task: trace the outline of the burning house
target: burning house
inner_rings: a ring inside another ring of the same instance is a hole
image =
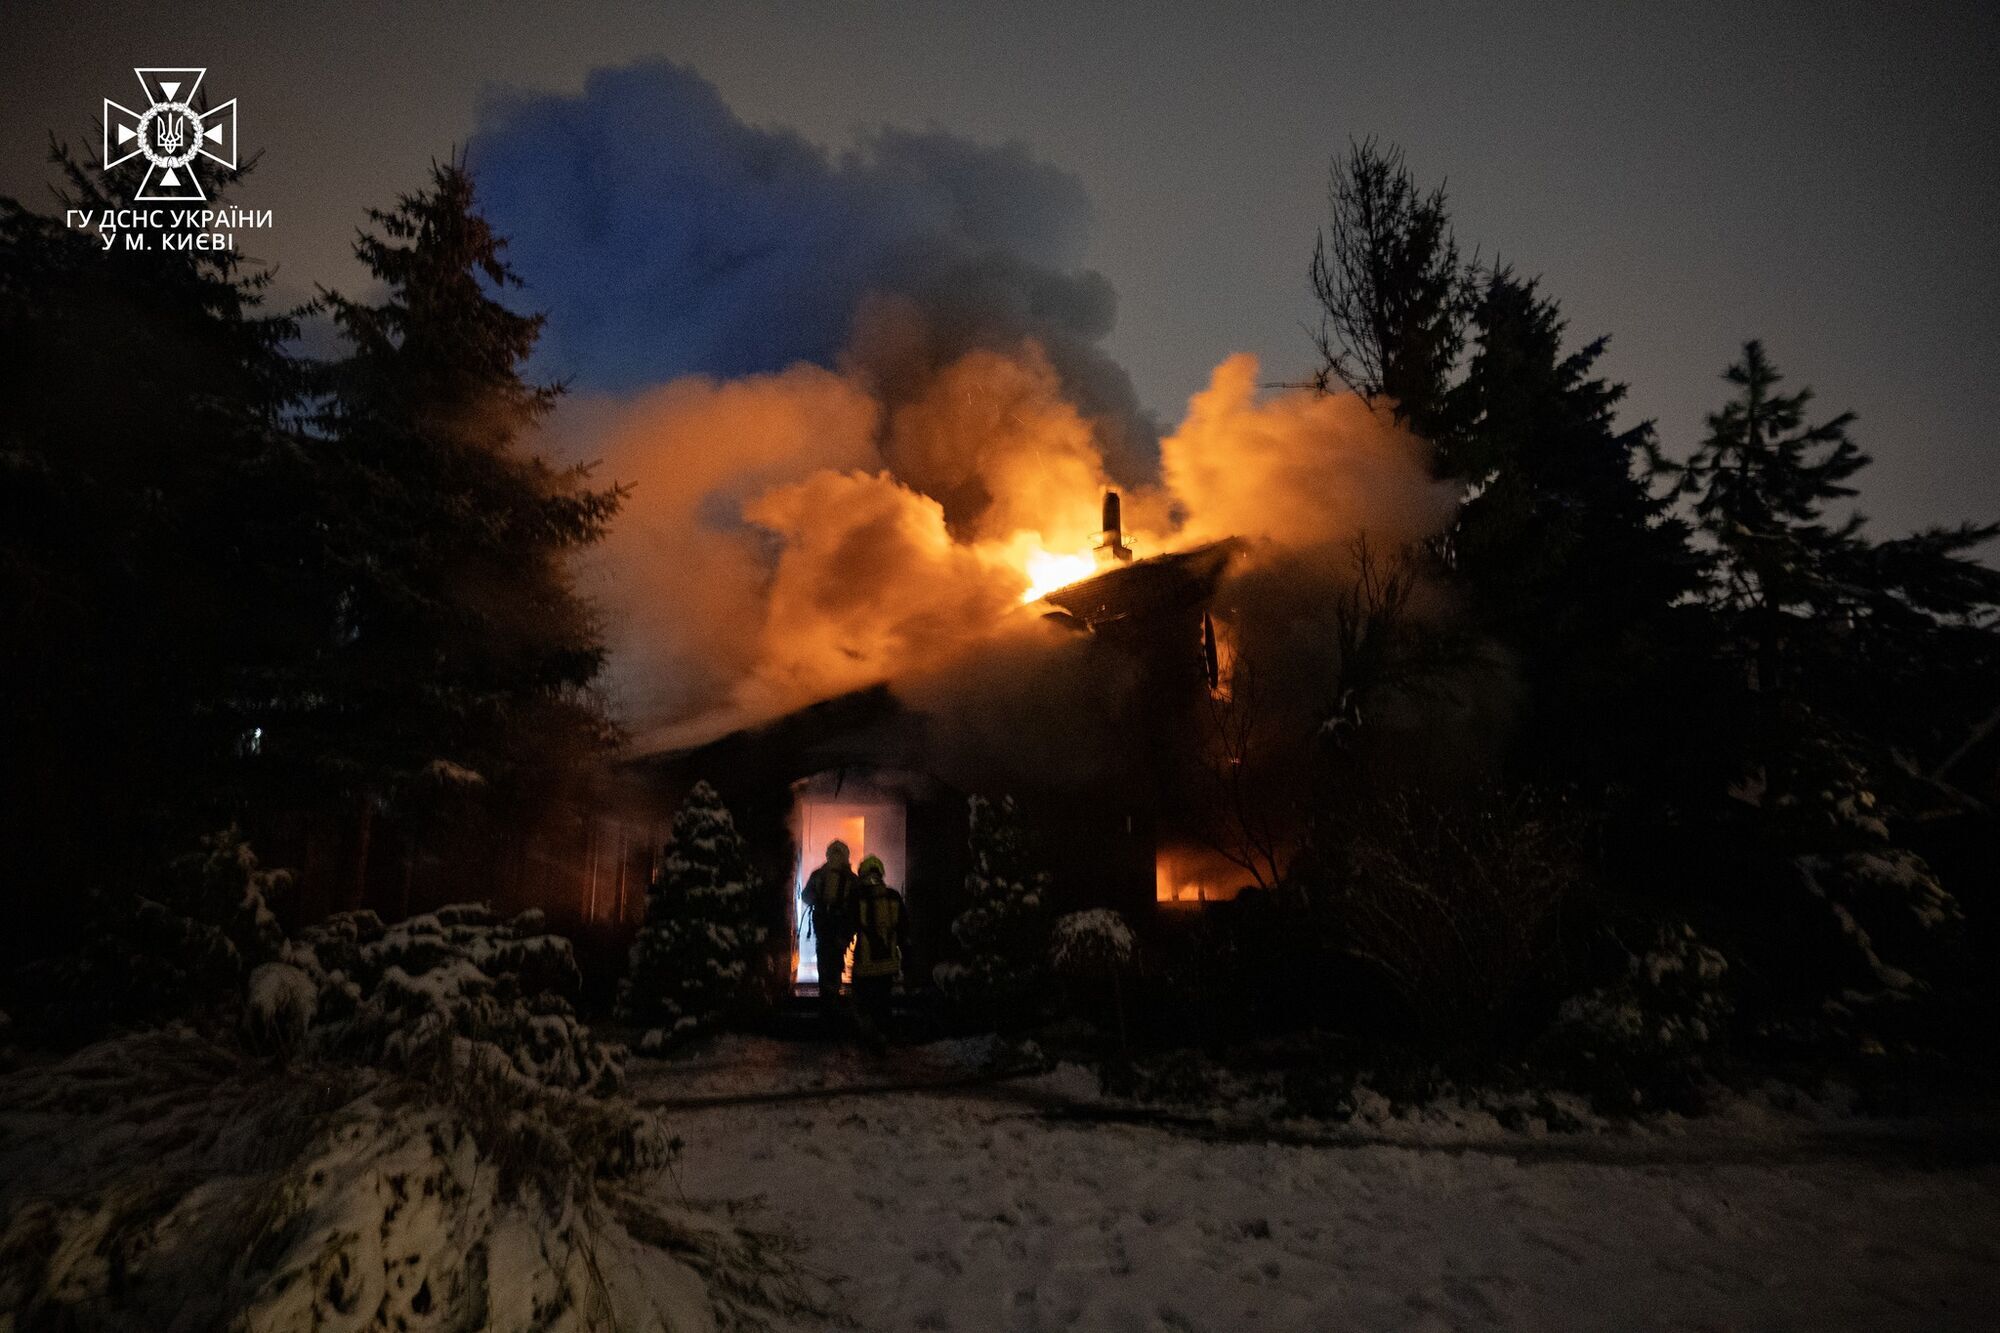
[[[609,948],[636,923],[671,815],[697,780],[716,787],[772,883],[770,926],[797,938],[796,892],[832,837],[882,859],[911,906],[919,974],[948,954],[967,862],[967,796],[1012,795],[1039,843],[1062,909],[1109,905],[1139,920],[1167,905],[1198,904],[1272,878],[1292,830],[1247,827],[1294,817],[1297,768],[1280,750],[1308,742],[1326,711],[1335,635],[1326,618],[1352,580],[1358,539],[1392,550],[1440,532],[1455,511],[1455,492],[1429,475],[1426,447],[1356,396],[1263,391],[1254,357],[1226,359],[1151,459],[1136,459],[1117,422],[1079,406],[1044,348],[1029,340],[839,375],[808,367],[736,381],[689,380],[573,420],[575,456],[596,458],[635,487],[595,564],[609,638],[608,688],[641,736],[605,793],[580,808],[570,838],[537,862],[530,896]],[[793,980],[810,985],[810,949],[798,951]]]
[[[1228,688],[1228,635],[1217,628],[1216,592],[1240,545],[1227,539],[1142,559],[1125,538],[1118,493],[1104,496],[1102,528],[1083,576],[1053,588],[1030,588],[1022,614],[1042,617],[1066,671],[1101,685],[1080,710],[1073,695],[1026,701],[1031,708],[1101,711],[1101,716],[1042,717],[1043,726],[1024,728],[1002,721],[1011,763],[996,766],[989,737],[969,735],[960,713],[978,701],[950,696],[989,688],[976,670],[937,691],[906,691],[883,682],[837,695],[700,744],[634,756],[627,769],[662,827],[690,786],[705,779],[723,793],[774,892],[771,910],[791,931],[794,985],[816,984],[813,950],[797,947],[804,914],[799,892],[828,842],[839,837],[858,857],[879,856],[911,906],[915,976],[949,954],[967,858],[966,797],[972,792],[1013,794],[1039,833],[1061,911],[1102,906],[1139,918],[1163,903],[1191,902],[1233,891],[1231,870],[1194,848],[1181,775],[1202,743],[1205,709]]]

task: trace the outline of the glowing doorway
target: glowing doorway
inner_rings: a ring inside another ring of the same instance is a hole
[[[823,863],[827,844],[836,839],[849,845],[851,865],[856,866],[869,854],[882,859],[888,884],[906,892],[906,810],[902,802],[859,789],[852,781],[837,795],[815,794],[816,782],[803,785],[797,797],[794,822],[801,852],[793,886],[791,918],[793,932],[792,979],[794,986],[817,985],[820,981],[811,915],[802,895],[808,876]]]

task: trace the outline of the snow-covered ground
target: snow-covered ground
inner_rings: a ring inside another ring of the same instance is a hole
[[[1179,1129],[1052,1120],[1047,1111],[1094,1101],[1089,1076],[1068,1068],[1034,1079],[933,1091],[669,1109],[669,1127],[688,1142],[675,1187],[691,1200],[758,1198],[753,1224],[785,1227],[807,1243],[805,1263],[839,1280],[851,1317],[862,1330],[1633,1329],[1992,1329],[2000,1319],[2000,1165],[1919,1166],[1860,1127],[1851,1132],[1758,1109],[1634,1134],[1514,1135],[1482,1119],[1447,1116],[1325,1132],[1347,1147],[1208,1140]],[[635,1094],[671,1101],[841,1085],[963,1067],[964,1048],[927,1048],[880,1067],[848,1052],[737,1040],[684,1065],[635,1061]]]

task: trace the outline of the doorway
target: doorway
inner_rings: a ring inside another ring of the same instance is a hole
[[[907,809],[901,800],[870,791],[851,781],[828,793],[819,792],[820,782],[803,783],[796,798],[794,820],[800,852],[792,890],[790,915],[793,941],[791,982],[795,990],[818,987],[820,980],[811,915],[802,898],[807,877],[823,863],[827,843],[837,839],[847,844],[853,867],[872,854],[883,862],[887,883],[907,893],[906,867]]]

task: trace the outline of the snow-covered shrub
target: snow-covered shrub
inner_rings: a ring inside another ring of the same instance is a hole
[[[254,1042],[404,1070],[427,1070],[443,1059],[493,1070],[521,1081],[554,1088],[609,1092],[622,1084],[624,1049],[595,1040],[571,1008],[580,980],[571,943],[546,932],[538,910],[501,921],[483,904],[458,904],[387,926],[371,911],[342,913],[304,931],[284,947],[280,958],[255,970],[250,980],[246,1020]]]
[[[1809,988],[1804,998],[1818,1002],[1837,1030],[1853,1027],[1847,1037],[1872,1043],[1882,1022],[1911,1008],[1908,1002],[1931,993],[1933,979],[1945,970],[1965,920],[1958,903],[1919,854],[1897,845],[1890,813],[1869,767],[1853,748],[1827,739],[1812,749],[1811,782],[1793,783],[1804,791],[1781,810],[1789,845],[1805,850],[1790,861],[1804,917],[1791,923],[1789,944],[1799,955],[1786,971]],[[1885,773],[1893,785],[1908,786],[1895,771]]]
[[[1849,981],[1836,1005],[1864,1005],[1887,999],[1907,999],[1927,989],[1921,973],[1957,933],[1964,919],[1959,905],[1920,856],[1905,849],[1885,845],[1865,850],[1800,858],[1795,862],[1805,891],[1824,905],[1849,952]]]
[[[249,976],[245,998],[245,1036],[253,1049],[288,1054],[304,1045],[317,1010],[323,982],[311,972],[291,962],[272,962],[259,965]]]
[[[1041,1015],[1048,993],[1047,961],[1051,918],[1048,874],[1032,866],[1027,838],[1011,796],[995,802],[974,795],[968,804],[970,868],[965,879],[966,905],[951,927],[963,957],[937,966],[933,976],[942,990],[971,1017],[1003,1028],[1032,1022]]]
[[[1108,909],[1091,909],[1066,915],[1057,922],[1051,934],[1050,960],[1056,974],[1063,979],[1071,1010],[1101,1025],[1108,1015],[1117,1043],[1115,1059],[1107,1063],[1105,1074],[1108,1084],[1122,1077],[1114,1066],[1129,1064],[1124,992],[1126,977],[1133,967],[1137,945],[1131,928],[1120,914]]]
[[[210,1328],[256,1333],[485,1329],[519,1333],[744,1327],[773,1312],[826,1321],[822,1293],[804,1286],[785,1264],[786,1243],[669,1201],[655,1155],[592,1172],[578,1164],[607,1161],[594,1142],[607,1115],[644,1115],[633,1108],[483,1073],[459,1096],[391,1071],[338,1063],[246,1061],[224,1046],[184,1031],[125,1036],[17,1076],[0,1093],[0,1309],[5,1327],[95,1330]]]
[[[1700,1070],[1701,1061],[1724,1040],[1733,1007],[1728,990],[1728,963],[1720,952],[1702,943],[1691,926],[1677,924],[1655,928],[1641,947],[1630,953],[1623,976],[1612,984],[1566,999],[1538,1045],[1541,1053],[1605,1102],[1635,1106],[1687,1093]]]
[[[136,890],[96,894],[89,907],[87,941],[77,950],[24,968],[19,987],[23,1025],[47,1040],[64,1043],[87,1039],[119,1025],[161,1020],[236,1001],[249,971],[278,952],[283,935],[268,903],[289,881],[288,871],[263,869],[238,830],[231,828],[202,839],[200,850],[172,861],[154,882]]]
[[[1091,909],[1066,915],[1058,920],[1052,933],[1051,960],[1058,971],[1067,975],[1110,975],[1126,970],[1132,963],[1136,946],[1131,928],[1120,914],[1108,909]]]
[[[763,896],[745,844],[715,789],[699,781],[675,816],[663,866],[648,892],[646,919],[630,950],[630,971],[619,987],[618,1010],[621,1020],[662,1029],[654,1047],[681,1041],[747,1012],[769,999],[772,979],[768,946],[769,930],[761,919]]]

